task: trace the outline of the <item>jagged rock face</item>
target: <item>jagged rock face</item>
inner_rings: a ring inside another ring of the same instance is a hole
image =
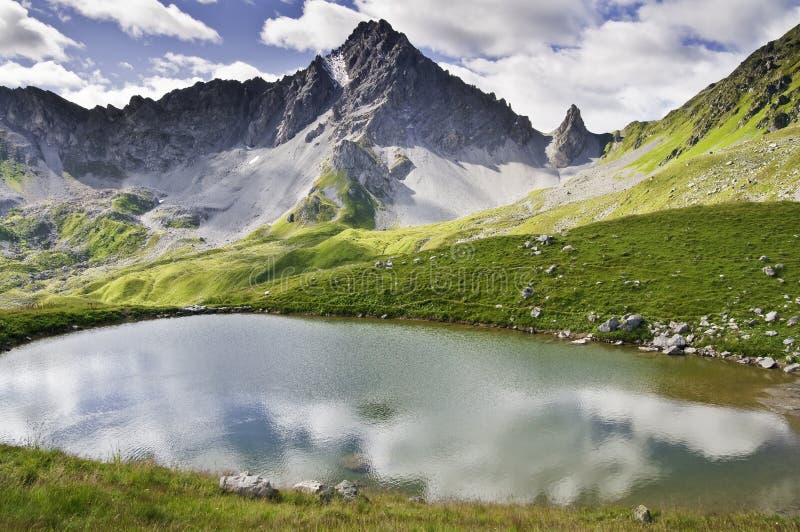
[[[316,61],[307,69],[274,83],[268,83],[258,78],[245,82],[216,80],[169,93],[158,101],[137,96],[123,109],[97,107],[88,111],[51,93],[32,88],[11,90],[0,87],[0,125],[25,136],[34,150],[38,149],[43,157],[48,146],[55,147],[65,170],[78,176],[90,173],[112,177],[120,177],[131,171],[164,171],[178,164],[185,164],[197,156],[227,149],[244,143],[250,146],[269,147],[288,141],[328,107],[337,88]]]
[[[345,93],[334,108],[338,116],[355,118],[343,121],[343,133],[364,132],[375,144],[405,146],[423,143],[445,154],[460,155],[468,148],[495,148],[508,140],[536,151],[535,141],[542,141],[542,135],[533,129],[528,118],[514,113],[506,102],[484,93],[449,74],[411,45],[405,35],[395,32],[385,21],[361,23],[342,47],[334,51],[331,56],[344,60],[350,80],[345,89]],[[378,101],[384,103],[373,112],[363,116],[357,111]]]
[[[391,197],[393,179],[390,173],[390,169],[378,159],[369,151],[369,147],[365,147],[348,140],[343,140],[335,149],[331,162],[333,167],[339,170],[344,170],[349,177],[356,180],[375,196],[384,199]]]
[[[573,104],[569,109],[565,118],[560,125],[552,134],[553,139],[547,150],[549,159],[554,166],[559,168],[568,166],[571,161],[581,154],[584,148],[589,133],[582,119],[579,109]]]
[[[540,148],[544,137],[532,127],[528,118],[516,115],[507,104],[451,76],[413,47],[405,37],[383,21],[360,24],[345,44],[328,57],[342,58],[349,82],[344,88],[332,77],[324,59],[318,56],[309,67],[272,84],[257,78],[244,83],[216,80],[171,92],[158,101],[135,96],[124,109],[97,107],[89,111],[46,91],[33,88],[11,90],[0,87],[0,126],[24,136],[30,142],[30,150],[43,156],[47,146],[55,148],[64,169],[77,176],[90,173],[118,178],[132,171],[163,172],[177,164],[184,164],[197,156],[238,146],[269,147],[287,142],[334,104],[334,117],[340,136],[364,136],[377,145],[411,146],[422,143],[445,155],[463,155],[471,148],[493,149],[510,140],[528,152],[530,162],[545,162]]]
[[[552,166],[556,168],[564,168],[576,164],[583,164],[594,158],[600,157],[606,144],[612,140],[611,135],[599,135],[589,132],[584,123],[579,108],[573,104],[569,109],[565,118],[557,129],[551,133],[552,139],[546,150],[548,158]]]

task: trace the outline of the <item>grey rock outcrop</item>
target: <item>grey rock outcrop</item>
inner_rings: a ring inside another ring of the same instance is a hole
[[[607,143],[612,140],[610,135],[597,135],[589,132],[584,123],[579,110],[577,106],[573,104],[568,110],[566,116],[558,128],[551,133],[551,141],[547,148],[547,155],[551,165],[557,168],[562,168],[576,164],[584,164],[594,158],[601,156]]]

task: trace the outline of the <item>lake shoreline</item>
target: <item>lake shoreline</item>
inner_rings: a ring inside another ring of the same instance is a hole
[[[428,503],[410,499],[399,493],[366,491],[367,499],[355,502],[336,500],[328,504],[320,503],[318,497],[283,489],[278,501],[247,499],[222,493],[217,478],[207,473],[171,469],[151,462],[97,461],[74,457],[60,451],[0,444],[0,480],[0,495],[6,503],[0,513],[0,529],[54,528],[118,528],[120,523],[140,529],[189,528],[224,529],[332,529],[572,529],[641,530],[643,525],[634,520],[633,509],[618,506],[566,507],[538,504],[513,504],[445,501]],[[788,528],[800,528],[800,516],[742,511],[726,514],[696,512],[657,507],[652,509],[654,521],[649,527],[653,530],[691,529],[696,530]]]
[[[34,341],[63,335],[79,331],[145,321],[203,315],[224,314],[266,314],[313,318],[330,318],[436,324],[441,325],[455,325],[472,328],[514,331],[528,335],[553,336],[562,341],[575,343],[576,347],[591,342],[603,343],[617,347],[636,348],[644,352],[664,354],[649,341],[608,338],[590,333],[576,332],[560,329],[548,329],[522,328],[515,326],[454,320],[438,320],[434,318],[399,316],[372,316],[360,314],[356,315],[328,312],[297,312],[267,307],[257,307],[249,305],[227,306],[209,306],[193,305],[185,307],[169,307],[161,308],[139,307],[124,307],[107,310],[120,313],[111,319],[100,319],[79,325],[75,324],[58,328],[26,333],[24,337],[19,337],[0,343],[0,354]],[[700,347],[692,351],[669,356],[694,356],[719,360],[758,368],[756,358],[738,353],[717,351],[706,347]],[[58,313],[60,309],[35,311],[7,311],[8,315],[23,313],[53,312]],[[787,364],[778,356],[774,371],[779,371]],[[800,394],[797,401],[796,415],[800,415]],[[6,316],[0,315],[0,321]],[[131,310],[137,311],[129,314]]]
[[[113,314],[106,319],[91,320],[80,324],[64,324],[57,328],[35,331],[13,340],[0,343],[0,354],[35,341],[80,331],[138,322],[203,315],[233,314],[275,315],[314,318],[328,318],[401,322],[461,326],[471,328],[513,331],[528,335],[552,336],[563,342],[578,342],[577,349],[591,341],[621,347],[632,348],[662,356],[676,356],[663,354],[650,342],[603,338],[590,333],[578,333],[557,329],[538,329],[488,323],[480,323],[452,320],[441,320],[420,317],[351,315],[332,313],[295,312],[269,307],[257,307],[249,305],[227,306],[207,306],[193,305],[184,307],[151,308],[147,307],[110,309]],[[773,412],[800,419],[800,372],[794,372],[794,381],[772,387],[759,402]],[[754,358],[735,353],[719,353],[715,350],[701,347],[690,353],[683,353],[677,356],[693,356],[749,366],[760,370]],[[50,310],[45,309],[37,311],[21,311],[18,313],[60,313],[59,309]],[[773,369],[760,371],[782,371],[783,366],[778,365]],[[71,310],[71,315],[80,314],[81,310]],[[749,361],[745,364],[741,363],[743,358]],[[17,313],[10,311],[11,316]]]

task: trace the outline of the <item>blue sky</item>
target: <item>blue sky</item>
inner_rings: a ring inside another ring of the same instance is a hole
[[[105,75],[115,73],[123,80],[136,80],[136,74],[147,70],[150,66],[149,58],[162,56],[168,52],[201,57],[217,63],[231,63],[238,60],[246,62],[265,72],[284,73],[306,65],[315,54],[265,45],[259,41],[259,33],[266,19],[277,15],[298,16],[302,13],[302,3],[289,3],[278,0],[262,0],[250,2],[242,0],[226,0],[205,4],[192,0],[174,0],[175,4],[184,12],[215,30],[221,36],[221,43],[198,40],[186,41],[170,36],[150,35],[134,38],[124,33],[116,22],[90,19],[64,7],[55,9],[45,0],[31,0],[31,14],[85,45],[85,49],[73,54],[76,60],[73,66],[81,68],[80,60],[89,56]],[[119,66],[122,61],[135,66],[135,73]],[[59,13],[67,19],[63,21]]]
[[[385,18],[439,64],[473,84],[507,99],[517,112],[530,116],[535,127],[547,131],[557,126],[571,102],[581,107],[587,124],[596,131],[614,130],[635,119],[655,119],[682,103],[707,84],[725,76],[754,49],[800,23],[800,0],[507,0],[501,3],[487,0],[349,0],[125,0],[0,0],[0,86],[38,85],[83,105],[124,105],[134,93],[156,98],[170,90],[217,77],[242,80],[259,75],[269,80],[306,66],[315,54],[339,45],[361,19]]]

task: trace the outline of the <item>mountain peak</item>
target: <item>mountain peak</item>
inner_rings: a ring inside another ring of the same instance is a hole
[[[333,53],[341,52],[356,47],[361,48],[365,46],[372,47],[381,47],[390,48],[399,43],[406,45],[410,45],[406,36],[402,33],[397,31],[385,20],[376,20],[363,21],[358,24],[342,46]]]
[[[589,133],[588,132],[582,118],[580,110],[574,103],[569,108],[564,119],[557,129],[553,132],[552,136],[555,137],[563,136],[573,130],[579,133],[584,134]]]
[[[566,116],[558,128],[551,133],[552,140],[547,149],[547,155],[552,165],[557,168],[561,168],[569,166],[580,157],[584,150],[587,140],[591,135],[584,123],[579,108],[573,103],[568,110]]]
[[[351,35],[364,34],[377,34],[382,35],[401,34],[393,28],[389,22],[384,19],[376,20],[363,21],[358,24]]]

